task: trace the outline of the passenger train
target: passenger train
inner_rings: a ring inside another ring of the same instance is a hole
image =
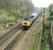
[[[36,12],[31,14],[27,17],[23,19],[25,20],[21,21],[21,25],[22,29],[28,29],[36,19],[37,19],[41,12],[36,13],[38,12]]]

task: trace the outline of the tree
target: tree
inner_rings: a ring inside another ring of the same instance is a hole
[[[53,4],[51,4],[48,9],[49,9],[49,16],[48,20],[51,20],[49,21],[53,20]]]
[[[14,16],[18,16],[17,14],[22,14],[20,15],[19,16],[22,16],[24,15],[24,13],[27,13],[32,10],[33,6],[31,1],[29,0],[0,0],[0,8],[6,9],[9,13],[14,14],[16,15]],[[20,13],[18,13],[18,12],[19,12]]]

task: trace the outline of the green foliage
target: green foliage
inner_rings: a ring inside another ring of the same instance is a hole
[[[50,16],[53,16],[53,5],[52,3],[49,7]]]
[[[7,19],[9,19],[5,16],[6,17],[0,16],[0,23],[4,23],[8,21]]]
[[[53,16],[50,16],[46,19],[48,20],[52,20],[53,22]]]
[[[52,20],[53,22],[53,5],[52,3],[49,7],[48,13],[49,12],[48,16],[49,16],[47,20]]]
[[[4,16],[0,16],[0,23],[3,23],[12,22],[16,21],[16,18],[14,17],[10,17]]]
[[[32,10],[33,6],[30,0],[22,0],[24,1],[20,0],[0,0],[0,8],[5,9],[12,14],[8,15],[11,16],[12,15],[16,16],[16,18],[20,16],[20,17],[24,15],[24,13],[26,13]]]

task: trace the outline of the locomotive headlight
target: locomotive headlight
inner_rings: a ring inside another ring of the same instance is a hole
[[[30,26],[30,22],[28,20],[27,25]]]

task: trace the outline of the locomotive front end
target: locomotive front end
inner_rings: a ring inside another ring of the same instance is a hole
[[[28,29],[30,26],[30,22],[29,21],[25,21],[25,20],[21,22],[21,25],[22,29]]]

